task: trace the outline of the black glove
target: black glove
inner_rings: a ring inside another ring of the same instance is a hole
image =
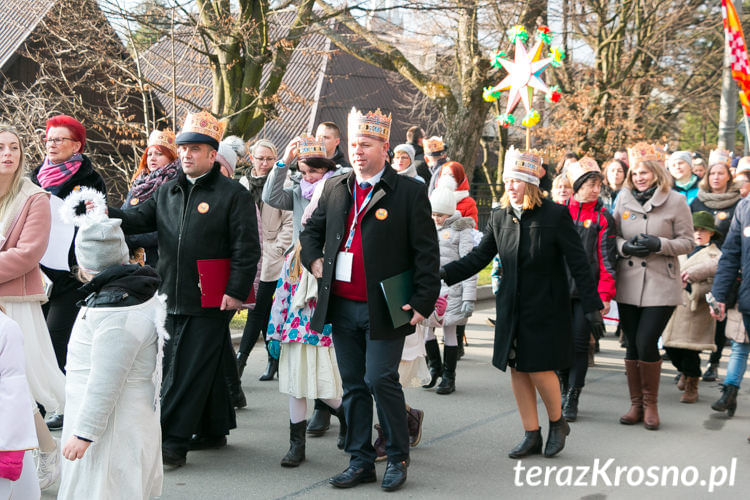
[[[604,336],[606,330],[604,325],[602,316],[600,311],[593,311],[584,314],[585,318],[588,322],[591,328],[594,338],[598,340]]]
[[[642,233],[635,239],[636,243],[641,245],[648,249],[652,253],[660,251],[661,247],[661,243],[660,238],[652,235]]]
[[[622,254],[638,257],[645,257],[649,255],[650,251],[644,246],[636,241],[637,237],[633,237],[624,243],[622,249]]]
[[[445,280],[447,274],[444,268],[445,267],[440,267],[439,272],[439,276],[441,280]]]

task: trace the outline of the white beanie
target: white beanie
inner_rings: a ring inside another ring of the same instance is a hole
[[[394,150],[394,156],[400,152],[405,152],[409,156],[411,165],[414,161],[415,155],[415,151],[412,145],[408,144],[399,144]]]
[[[106,205],[105,199],[103,194],[93,189],[85,187],[72,193],[65,199],[60,211],[63,221],[79,227],[75,240],[75,254],[77,263],[84,271],[98,273],[109,267],[129,263],[129,251],[122,231],[120,227],[122,221],[118,219],[109,219],[105,213]],[[85,206],[85,202],[92,202],[94,207],[91,211],[87,212]]]
[[[438,213],[448,215],[453,215],[456,210],[456,201],[454,192],[442,186],[438,186],[432,193],[430,196],[430,202],[433,213]]]
[[[669,157],[669,163],[670,167],[674,161],[681,160],[688,164],[688,165],[692,165],[692,155],[687,151],[677,151],[672,153]]]

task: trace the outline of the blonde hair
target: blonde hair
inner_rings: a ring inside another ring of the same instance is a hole
[[[635,189],[632,179],[633,172],[639,167],[643,166],[649,170],[654,175],[656,188],[663,192],[668,192],[672,187],[672,177],[667,171],[665,167],[658,162],[647,160],[643,160],[635,163],[635,165],[631,166],[628,170],[624,184],[630,189]]]
[[[523,210],[529,210],[539,206],[541,206],[543,197],[540,188],[536,185],[525,182],[525,188],[522,207]],[[507,208],[510,204],[509,192],[506,190],[500,201],[500,208]]]
[[[723,167],[726,171],[729,178],[728,178],[726,191],[728,192],[732,190],[733,181],[733,177],[730,169],[728,165],[724,163],[716,163],[706,168],[706,171],[703,177],[700,181],[698,185],[700,189],[707,193],[713,192],[708,181],[711,172],[714,168],[719,167]]]
[[[7,215],[6,213],[14,199],[19,192],[22,184],[25,172],[25,153],[23,143],[17,130],[11,125],[4,123],[0,123],[0,133],[9,133],[15,136],[18,140],[20,151],[20,156],[19,165],[15,172],[7,193],[0,195],[0,220],[4,220]]]
[[[562,183],[567,184],[572,190],[572,186],[569,179],[566,174],[560,174],[555,177],[553,181],[552,186],[553,189],[560,185]]]
[[[256,148],[261,147],[265,147],[272,151],[273,155],[278,158],[278,154],[277,149],[274,144],[270,141],[265,139],[260,139],[253,144],[249,149],[251,155],[254,155]]]

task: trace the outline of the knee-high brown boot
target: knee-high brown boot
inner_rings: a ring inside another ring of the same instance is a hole
[[[639,361],[638,364],[642,385],[644,413],[644,425],[649,430],[656,430],[659,428],[658,401],[658,393],[662,360],[655,362],[649,362]]]
[[[641,378],[637,360],[626,360],[624,361],[631,402],[631,406],[628,412],[620,418],[620,424],[633,425],[643,420],[643,398]]]

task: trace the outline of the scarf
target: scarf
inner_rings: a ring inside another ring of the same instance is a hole
[[[59,186],[71,178],[80,168],[84,157],[80,153],[76,153],[68,160],[58,164],[52,164],[46,156],[40,169],[37,175],[37,179],[42,187],[46,189],[50,187]]]
[[[312,198],[313,194],[318,183],[323,182],[327,179],[333,175],[334,171],[330,170],[321,178],[313,183],[308,182],[304,178],[300,180],[301,193],[304,198],[308,200]]]
[[[702,189],[698,191],[697,198],[709,208],[714,209],[725,209],[734,206],[741,198],[739,190],[729,188],[731,189],[725,193],[713,193],[707,192]]]
[[[632,189],[632,193],[634,198],[642,205],[652,198],[657,188],[656,183],[654,185],[647,189],[641,192],[636,189]]]
[[[138,199],[140,203],[150,198],[158,187],[164,183],[176,177],[177,173],[177,160],[161,168],[148,173],[140,175],[133,183],[130,192],[130,199]]]
[[[405,170],[401,171],[397,171],[398,174],[410,177],[415,177],[418,175],[415,164],[411,163]]]
[[[259,208],[262,204],[262,194],[263,188],[267,179],[267,175],[262,176],[258,177],[254,176],[251,169],[248,169],[245,176],[248,182],[248,189],[254,201]]]

